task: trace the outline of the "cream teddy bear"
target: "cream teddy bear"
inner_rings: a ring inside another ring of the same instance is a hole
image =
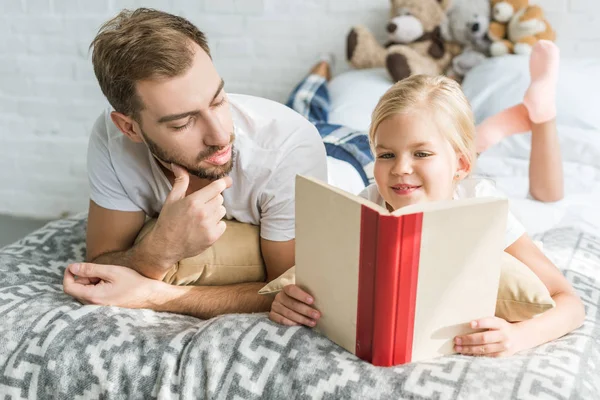
[[[492,19],[489,30],[489,36],[493,43],[490,48],[490,53],[493,57],[511,53],[520,54],[529,54],[534,44],[540,40],[547,40],[554,41],[556,37],[555,32],[544,16],[543,10],[538,5],[530,5],[529,0],[491,0],[492,14],[491,12]]]

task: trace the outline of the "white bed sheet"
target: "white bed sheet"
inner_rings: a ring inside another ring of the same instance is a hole
[[[327,158],[328,178],[328,183],[334,186],[351,193],[356,194],[360,193],[364,188],[365,186],[361,177],[357,170],[352,165],[347,162],[336,159],[328,156]]]
[[[528,158],[510,157],[490,152],[479,157],[476,170],[477,174],[485,175],[494,181],[498,189],[505,193],[510,200],[511,209],[518,219],[523,223],[529,234],[537,234],[556,227],[576,226],[590,233],[598,235],[600,230],[600,168],[593,164],[568,161],[563,162],[565,186],[565,195],[563,200],[553,203],[543,203],[533,200],[528,194],[528,174],[529,162]],[[558,126],[561,133],[572,133],[578,129],[565,126]],[[596,136],[600,142],[600,132]]]

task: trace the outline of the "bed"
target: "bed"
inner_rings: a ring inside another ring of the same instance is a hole
[[[265,314],[229,315],[205,321],[185,316],[111,307],[83,306],[62,292],[63,270],[68,263],[85,258],[85,214],[53,222],[13,244],[0,249],[0,393],[3,398],[20,399],[43,398],[88,399],[210,398],[223,399],[301,398],[522,399],[600,399],[600,212],[595,209],[600,199],[600,124],[597,111],[585,115],[578,108],[576,116],[561,115],[559,121],[565,161],[567,192],[566,199],[556,204],[542,205],[527,198],[526,136],[511,139],[480,158],[478,172],[491,178],[511,197],[511,206],[533,236],[544,243],[544,251],[560,268],[581,296],[586,308],[586,320],[581,328],[558,340],[509,358],[493,359],[455,355],[391,368],[377,368],[363,362],[313,331],[298,327],[287,328],[270,323]],[[474,106],[479,119],[515,100],[501,87],[505,96],[500,102],[493,91],[481,89],[497,71],[513,71],[514,76],[522,76],[526,62],[520,58],[494,59],[474,70],[465,83],[465,90]],[[518,98],[522,85],[512,79],[513,97]],[[345,121],[356,126],[369,120],[363,109],[362,120]],[[375,92],[370,99],[361,91],[362,103],[378,99]],[[344,182],[342,168],[337,170],[335,179]],[[385,78],[379,71],[372,71],[371,79]],[[334,102],[333,118],[344,99]]]

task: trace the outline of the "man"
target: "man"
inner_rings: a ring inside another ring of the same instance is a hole
[[[204,35],[186,19],[155,10],[139,9],[132,12],[124,11],[104,25],[92,43],[94,70],[102,90],[112,107],[98,118],[91,133],[88,154],[90,201],[87,234],[87,258],[91,263],[69,265],[65,273],[64,291],[85,303],[150,308],[207,318],[224,313],[268,311],[273,300],[256,294],[264,283],[249,283],[219,287],[181,287],[168,285],[161,281],[170,267],[179,260],[199,254],[212,245],[224,231],[223,217],[260,226],[260,246],[266,266],[267,280],[272,280],[294,265],[294,186],[297,173],[327,180],[325,149],[319,135],[311,123],[285,106],[271,101],[250,96],[225,94],[223,81],[214,67]],[[134,241],[147,216],[157,216],[158,220],[151,232],[134,246]]]

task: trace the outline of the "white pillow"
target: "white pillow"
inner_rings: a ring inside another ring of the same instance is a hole
[[[357,170],[350,163],[328,156],[327,159],[328,179],[328,183],[333,186],[337,187],[353,194],[359,194],[365,187],[363,180]]]
[[[328,84],[330,94],[331,106],[329,121],[330,123],[343,125],[357,130],[367,132],[370,124],[371,114],[380,98],[393,84],[386,69],[384,68],[372,68],[374,69],[351,70],[342,73],[334,77]]]

